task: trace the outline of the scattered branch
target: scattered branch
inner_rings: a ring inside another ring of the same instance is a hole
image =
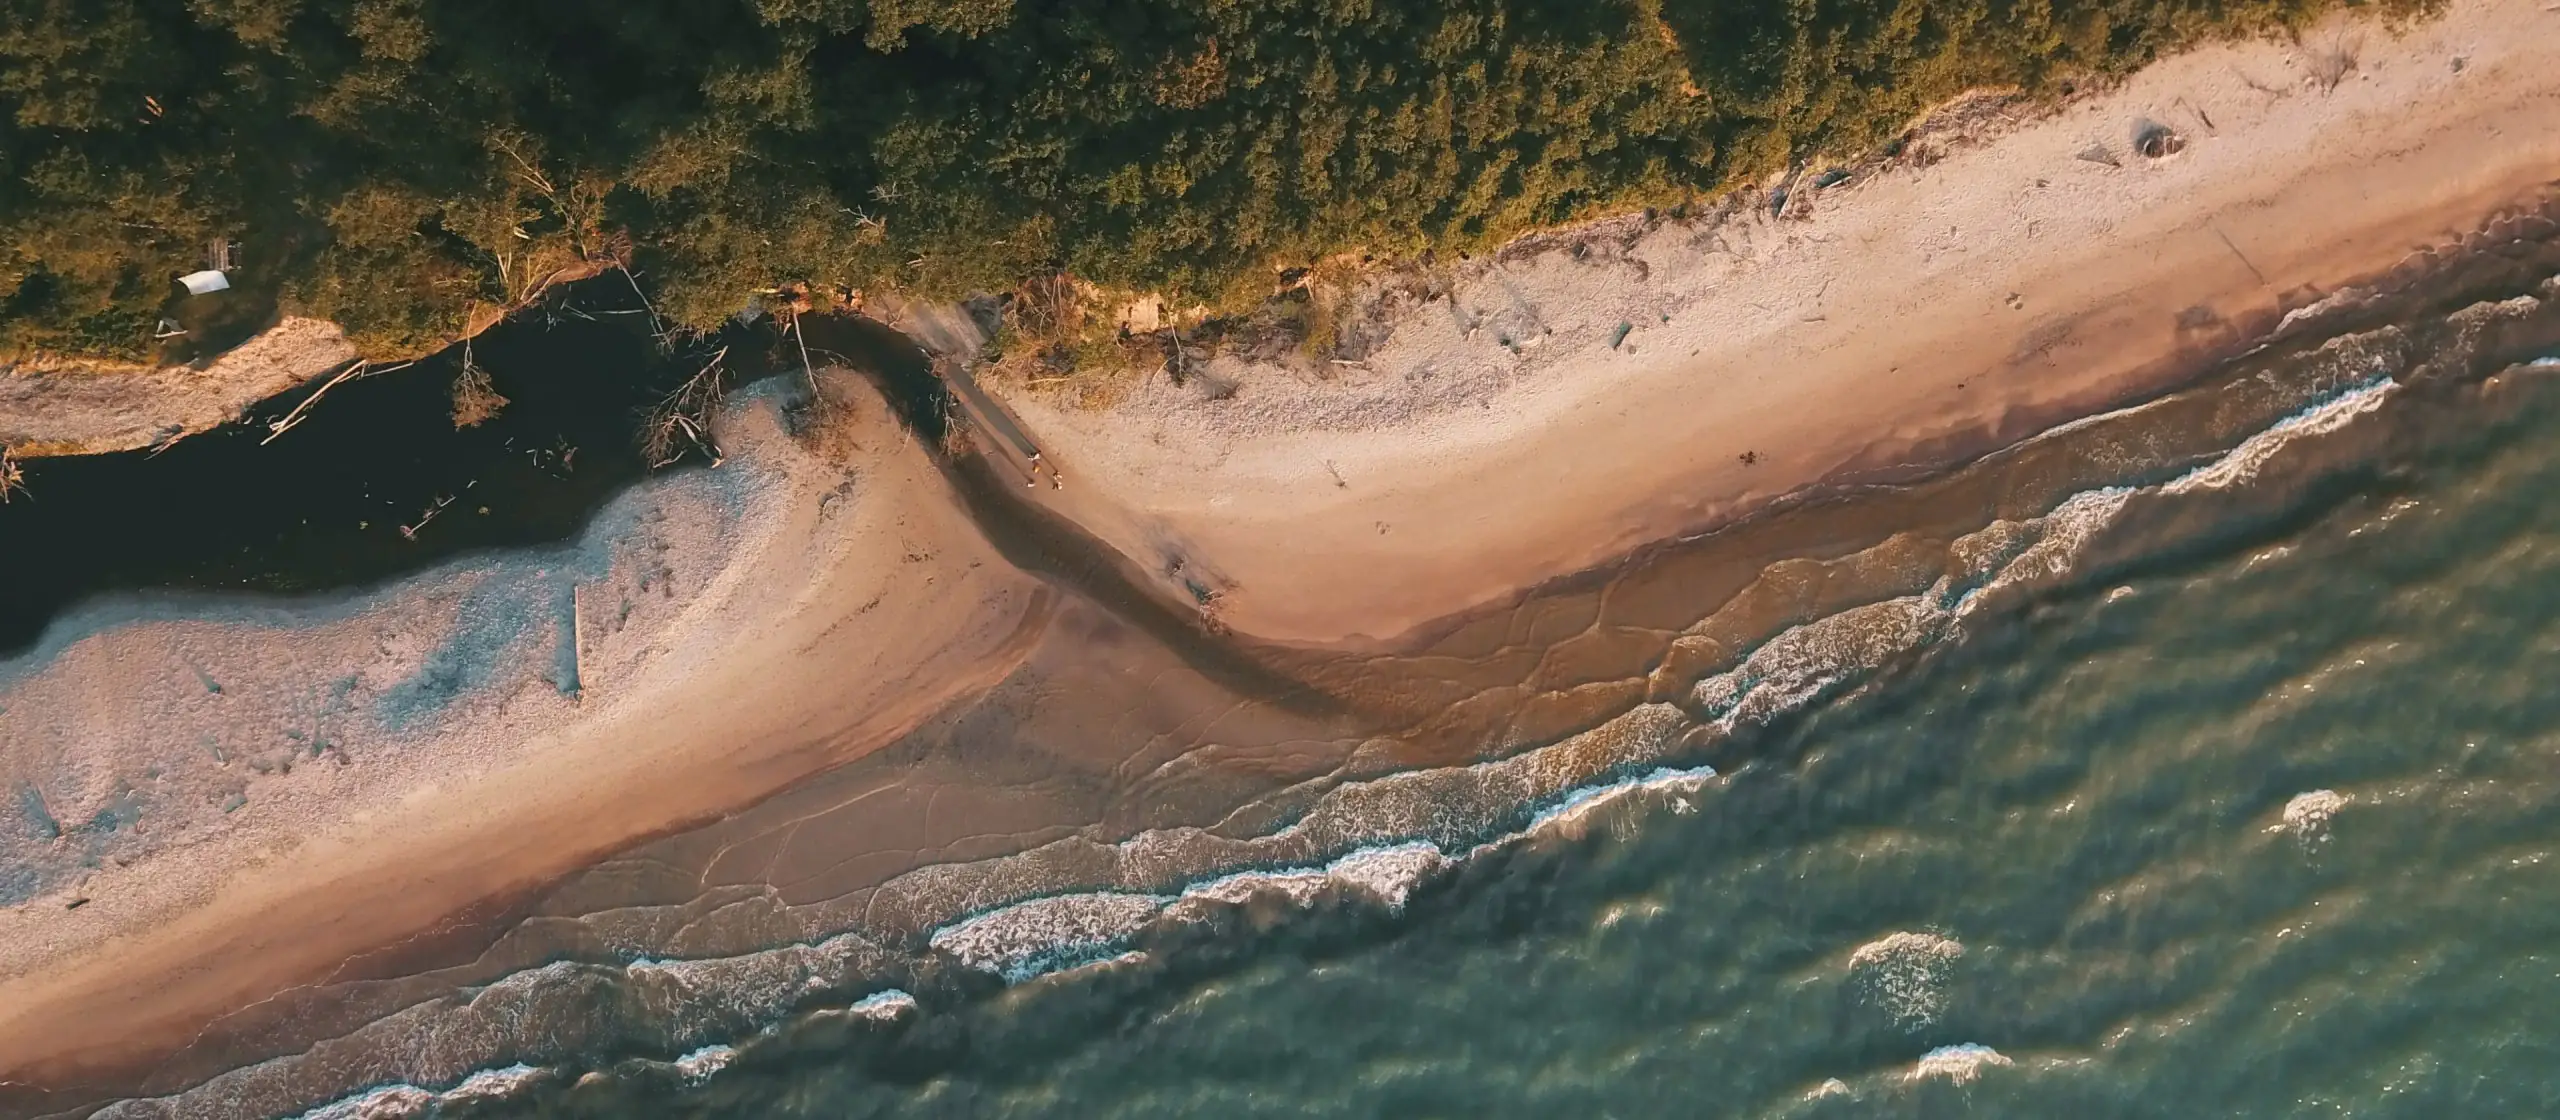
[[[456,495],[439,495],[423,512],[419,520],[413,524],[406,524],[399,526],[400,533],[406,539],[414,541],[418,532],[431,522],[446,508],[456,502]]]
[[[0,504],[7,504],[13,496],[26,494],[22,470],[10,449],[4,444],[0,444]]]
[[[625,277],[636,297],[640,299],[650,322],[652,335],[663,349],[671,346],[670,337],[659,317],[627,265],[617,262],[616,267]]]
[[[2357,70],[2360,60],[2361,40],[2342,34],[2325,47],[2315,48],[2305,46],[2309,74],[2313,83],[2325,94],[2333,91],[2350,74]]]
[[[259,442],[261,446],[271,443],[304,420],[309,410],[332,389],[344,382],[395,371],[413,365],[415,361],[407,361],[384,367],[375,367],[368,361],[358,360],[325,383],[316,391],[301,401],[284,417],[269,424],[270,434]]]
[[[708,437],[708,421],[725,392],[722,364],[728,350],[723,346],[692,377],[650,409],[643,432],[642,450],[652,469],[663,467],[682,457],[688,449],[699,449],[717,465],[723,458]]]
[[[826,404],[815,377],[814,368],[801,326],[801,312],[795,305],[791,312],[790,328],[803,360],[804,370],[812,409],[822,410]]]
[[[491,377],[474,359],[470,341],[466,339],[464,359],[452,387],[452,420],[457,429],[470,428],[495,418],[510,401],[495,390]]]

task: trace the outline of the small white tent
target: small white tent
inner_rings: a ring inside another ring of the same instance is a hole
[[[227,290],[230,286],[226,276],[223,272],[215,270],[205,270],[181,276],[178,279],[191,295],[200,295]]]

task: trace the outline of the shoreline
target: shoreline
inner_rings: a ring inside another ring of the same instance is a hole
[[[67,916],[53,893],[0,911],[1,1051],[0,1086],[148,1050],[149,1025],[177,1034],[357,959],[373,974],[392,968],[381,947],[586,873],[600,860],[702,822],[763,811],[774,790],[880,749],[1035,660],[1075,665],[1081,634],[1042,634],[1052,591],[1009,565],[967,520],[941,477],[864,392],[850,440],[865,471],[858,492],[815,477],[792,481],[781,543],[754,552],[801,569],[779,586],[734,558],[668,650],[610,651],[607,663],[647,669],[588,709],[472,729],[521,752],[456,771],[375,775],[309,820],[274,820],[99,875],[119,890]],[[1217,621],[1251,638],[1353,653],[1468,624],[1492,607],[1680,538],[1816,496],[1823,485],[1929,470],[1932,456],[1963,459],[2182,383],[2316,297],[2231,287],[2276,260],[2212,262],[2210,230],[2183,230],[2120,286],[2154,275],[2194,280],[2108,313],[2003,307],[1998,276],[1971,278],[1989,305],[1923,337],[1900,337],[1911,315],[1788,321],[1718,354],[1729,365],[1851,339],[1807,380],[1729,376],[1739,412],[1831,436],[1745,465],[1730,461],[1735,421],[1654,407],[1697,391],[1687,356],[1575,384],[1578,357],[1504,373],[1503,393],[1370,430],[1258,433],[1205,420],[1191,443],[1108,443],[1094,433],[1133,415],[1071,416],[1017,395],[1014,402],[1071,476],[1067,490],[1032,492],[1036,503],[1115,546],[1140,570],[1171,551],[1224,592]],[[2447,189],[2419,198],[2362,198],[2350,183],[2283,202],[2288,215],[2357,194],[2368,217],[2344,252],[2311,245],[2286,258],[2301,273],[2403,255],[2399,233],[2464,228],[2560,170],[2560,118],[2546,107],[2531,146]],[[1932,367],[1852,408],[1803,398],[1877,383],[1874,365],[1902,353],[2019,354],[2018,336],[2058,320],[2047,353],[2004,361],[1999,390],[1895,412],[1968,373]],[[2155,338],[2200,289],[2227,329],[2201,344]],[[2458,3],[2447,16],[2478,34],[2539,14],[2513,3]],[[2519,59],[2560,58],[2560,44],[2508,34],[2500,58],[2470,68],[2484,80]],[[2560,65],[2467,122],[2532,101],[2560,108]],[[1980,148],[1875,193],[1945,191]],[[1562,350],[1599,341],[1620,316],[1584,322],[1550,314]],[[1514,283],[1590,287],[1580,265],[1548,259]],[[1844,301],[1910,282],[1902,273],[1816,285]],[[2466,153],[2482,134],[2437,122],[2436,157]],[[1133,417],[1167,438],[1184,415],[1140,399]],[[1373,368],[1429,351],[1434,339],[1390,339]],[[2102,242],[2042,270],[2067,274],[2122,250]],[[826,540],[830,501],[867,526],[848,540]],[[1649,327],[1635,336],[1635,357],[1678,351]],[[780,418],[757,412],[749,440],[778,441]],[[2111,362],[2066,368],[2053,353],[2109,353]],[[2024,319],[1987,340],[1964,337],[1967,327]],[[2324,281],[2333,296],[2346,281],[2388,276],[2390,265]],[[1184,589],[1160,576],[1150,590],[1179,603]],[[899,620],[848,625],[885,603]],[[1778,232],[1827,233],[1823,215]],[[1933,292],[1907,296],[1918,314],[1933,314]],[[351,922],[347,898],[379,906]],[[2393,74],[2430,60],[2393,57]],[[2242,127],[2217,110],[2226,141]],[[2405,174],[2425,145],[2397,157]],[[1391,513],[1396,533],[1369,532]]]
[[[1117,406],[1081,412],[1041,394],[999,390],[1072,485],[1041,498],[1134,557],[1174,559],[1217,590],[1220,622],[1279,643],[1395,648],[1419,628],[1665,539],[1713,530],[1809,487],[1934,473],[2065,421],[2168,391],[2245,348],[2295,310],[2452,250],[2490,217],[2542,208],[2560,164],[2560,18],[2526,2],[2463,2],[2393,38],[2367,23],[2334,24],[2319,40],[2361,38],[2366,58],[2331,90],[2312,84],[2304,48],[2271,42],[2206,46],[1915,171],[1891,171],[1822,192],[1809,218],[1609,222],[1548,236],[1526,259],[1479,261],[1449,296],[1404,310],[1365,364],[1313,381],[1305,371],[1220,357],[1180,388],[1153,377]],[[2156,162],[2132,154],[2123,135],[2162,119],[2187,132],[2186,151]],[[2121,167],[2080,158],[2106,145]]]

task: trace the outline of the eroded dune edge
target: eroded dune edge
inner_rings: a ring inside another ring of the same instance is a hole
[[[440,1093],[479,1071],[720,1044],[798,1007],[845,1005],[894,985],[929,994],[1119,954],[1162,924],[1260,895],[1358,894],[1386,905],[1478,846],[1558,827],[1607,791],[1682,787],[1748,757],[1752,727],[1849,691],[2032,593],[2073,583],[2248,503],[2255,486],[2377,452],[2394,416],[2496,395],[2498,371],[2554,345],[2549,179],[2560,174],[2560,19],[2526,3],[2469,3],[2399,38],[2366,28],[2355,73],[2324,89],[2289,45],[2209,49],[1927,168],[1886,171],[1817,199],[1811,216],[1627,225],[1490,264],[1444,299],[1404,310],[1366,368],[1316,383],[1238,363],[1209,370],[1222,392],[1153,382],[1113,413],[1010,400],[1071,485],[1020,489],[986,458],[929,454],[856,375],[826,374],[824,423],[795,434],[782,383],[741,398],[726,421],[727,466],[665,476],[626,495],[573,547],[471,562],[338,602],[100,603],[0,672],[0,763],[17,795],[0,876],[0,1048],[6,1110],[273,1116],[398,1084]],[[2142,161],[2122,141],[2137,120],[2173,121],[2192,141],[2172,160]],[[2077,158],[2104,139],[2120,165]]]

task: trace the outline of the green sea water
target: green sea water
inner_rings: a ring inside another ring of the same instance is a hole
[[[1558,829],[1475,857],[1394,907],[1255,919],[1163,951],[1050,974],[876,1024],[823,1016],[792,1021],[690,1073],[642,1062],[531,1093],[448,1103],[446,1114],[742,1117],[1609,1116],[1861,1117],[2560,1116],[2560,370],[2541,367],[2385,408],[2327,444],[2307,439],[2223,501],[1855,691],[1763,727],[1715,779],[1635,790]]]

